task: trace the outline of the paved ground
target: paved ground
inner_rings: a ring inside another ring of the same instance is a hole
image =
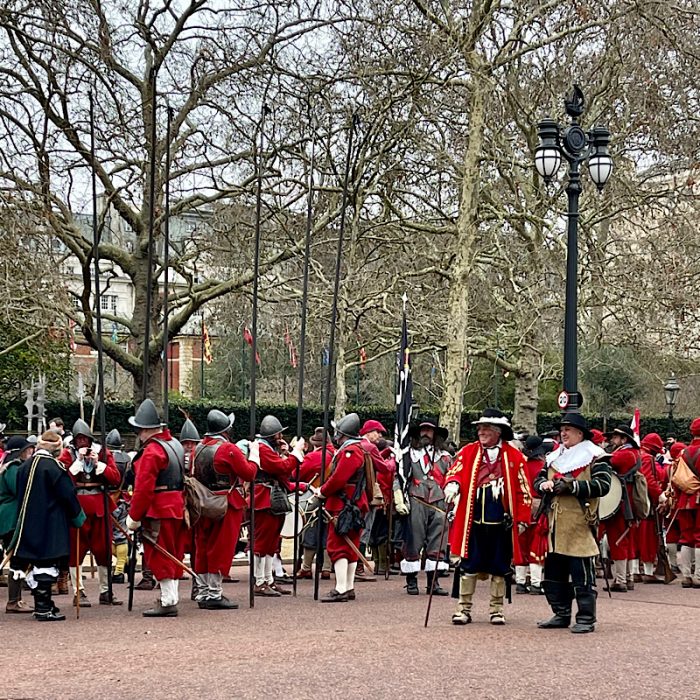
[[[579,636],[564,630],[538,631],[533,623],[549,614],[544,598],[518,595],[507,609],[508,624],[500,629],[487,624],[487,584],[478,585],[473,625],[454,628],[449,621],[454,603],[450,598],[434,598],[432,620],[427,630],[422,627],[428,596],[407,597],[399,579],[392,577],[391,581],[359,584],[355,603],[328,605],[313,602],[311,582],[300,582],[298,598],[257,599],[254,610],[201,611],[185,596],[179,619],[146,620],[139,615],[155,597],[151,592],[136,592],[135,609],[98,607],[83,610],[78,622],[66,596],[55,599],[70,614],[66,623],[40,624],[28,616],[1,615],[3,698],[285,698],[439,698],[476,697],[480,699],[582,698],[600,700],[611,698],[700,698],[700,675],[696,669],[700,644],[700,590],[682,590],[677,582],[670,586],[643,586],[611,600],[602,592],[599,599],[599,625],[595,634]],[[244,604],[247,589],[245,583],[226,585],[228,596]],[[88,597],[97,600],[96,581],[86,580]],[[126,598],[125,586],[115,586],[119,596]],[[189,582],[181,582],[181,592],[189,594]],[[322,593],[330,587],[322,582]]]

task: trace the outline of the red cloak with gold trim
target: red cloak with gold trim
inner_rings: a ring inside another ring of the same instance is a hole
[[[476,479],[483,453],[480,443],[476,441],[465,446],[456,455],[455,460],[446,477],[446,483],[455,482],[460,485],[460,494],[453,523],[450,530],[450,538],[451,552],[463,558],[468,557],[468,546],[473,518],[473,511],[476,494]],[[521,452],[507,443],[503,443],[501,449],[504,477],[504,489],[501,497],[505,511],[511,514],[513,521],[512,535],[514,560],[519,561],[521,557],[518,539],[518,523],[530,524],[532,496],[528,481],[525,457]]]

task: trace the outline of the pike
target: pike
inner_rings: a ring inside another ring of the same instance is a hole
[[[91,91],[89,99],[90,135],[92,202],[93,254],[95,293],[96,339],[97,353],[96,403],[99,402],[99,417],[101,440],[101,449],[100,453],[107,462],[106,433],[106,418],[104,384],[104,364],[102,334],[101,296],[100,283],[99,248],[101,233],[97,220],[97,200],[96,167],[94,109],[94,99]],[[107,485],[105,482],[102,489],[105,524],[105,551],[107,559],[107,592],[110,605],[113,601],[113,591],[111,557],[112,549],[112,542],[110,522],[109,518],[111,511]],[[93,406],[93,417],[95,412]]]
[[[331,383],[332,370],[334,357],[334,348],[338,311],[338,299],[340,287],[340,278],[348,196],[350,168],[354,133],[359,120],[357,114],[353,113],[349,130],[342,194],[340,221],[335,266],[334,291],[333,295],[327,368],[325,382],[321,467],[320,489],[322,488],[325,480],[328,429],[330,424],[329,419]],[[319,518],[317,533],[317,541],[316,562],[314,580],[314,601],[319,599],[320,574],[323,555],[323,534],[324,520]]]
[[[171,134],[173,110],[169,105],[167,111],[166,133],[165,140],[166,149],[165,162],[165,191],[163,271],[164,275],[163,308],[163,339],[162,354],[164,367],[163,376],[163,421],[168,424],[169,400],[168,394],[169,388],[169,336],[168,330],[169,312],[168,302],[169,284],[169,264],[170,230],[169,222],[170,218],[170,200]]]
[[[81,589],[82,579],[80,555],[80,529],[79,526],[76,530],[76,570],[75,593],[76,620],[80,620],[80,607]]]
[[[255,225],[255,233],[253,279],[251,363],[250,370],[250,410],[249,425],[251,440],[255,440],[256,414],[257,331],[258,313],[260,248],[262,204],[263,154],[265,130],[265,116],[271,112],[267,104],[263,104],[259,127],[260,142],[257,154],[257,175]],[[255,479],[250,487],[250,524],[248,529],[249,535],[249,608],[255,608],[255,556],[254,552],[255,540],[254,532],[255,524]]]
[[[305,242],[302,293],[301,314],[300,349],[300,357],[297,410],[297,425],[296,436],[302,436],[303,403],[305,370],[306,333],[308,298],[308,288],[311,236],[313,225],[313,203],[314,181],[315,151],[316,144],[315,131],[312,123],[311,158],[309,167]],[[299,553],[299,527],[298,518],[294,518],[294,524],[293,579],[292,583],[293,597],[297,596],[297,576]],[[299,512],[299,492],[298,487],[295,491],[295,498],[294,513]],[[295,480],[298,486],[300,475],[300,468],[301,464],[297,461]],[[311,111],[309,102],[309,112]]]

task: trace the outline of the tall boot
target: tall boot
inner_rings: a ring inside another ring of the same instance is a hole
[[[691,588],[693,583],[692,576],[692,558],[694,555],[694,549],[684,545],[682,545],[678,557],[678,562],[682,579],[681,580],[681,586],[684,588]]]
[[[433,595],[438,596],[449,596],[449,592],[441,587],[439,581],[436,570],[428,571],[426,569],[426,578],[427,580],[426,593],[430,594],[432,588]]]
[[[15,578],[10,570],[8,577],[8,601],[6,607],[6,613],[21,613],[32,613],[34,610],[22,601],[22,587],[23,581],[19,578]]]
[[[593,632],[595,628],[596,616],[596,605],[597,591],[591,588],[574,588],[577,605],[576,622],[571,629],[571,633],[586,633]]]
[[[34,618],[38,621],[62,621],[66,619],[64,615],[59,613],[55,607],[52,600],[51,595],[53,581],[49,579],[37,581],[37,585],[32,592],[35,602]]]
[[[545,579],[541,584],[548,602],[554,614],[549,620],[538,622],[537,627],[543,629],[565,628],[569,626],[571,621],[571,607],[573,595],[571,584],[558,581],[549,580]]]
[[[475,591],[476,587],[477,578],[476,574],[462,574],[459,580],[459,599],[457,609],[452,616],[452,624],[457,625],[464,625],[472,622],[471,614],[473,595]]]
[[[494,625],[501,625],[505,624],[505,617],[503,613],[503,608],[506,586],[504,577],[491,575],[490,584],[490,601],[489,605],[490,623]]]
[[[408,595],[419,595],[419,591],[417,579],[419,575],[416,573],[407,573],[406,576],[406,587]]]
[[[57,590],[56,595],[67,595],[69,592],[69,572],[66,568],[66,570],[61,570],[59,573],[58,579],[55,585]]]

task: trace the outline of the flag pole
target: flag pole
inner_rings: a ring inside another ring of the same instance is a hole
[[[315,152],[316,144],[315,135],[316,131],[311,118],[311,106],[309,101],[309,121],[312,133],[311,146],[311,156],[308,179],[307,208],[304,257],[301,315],[300,348],[300,360],[298,386],[297,418],[296,435],[302,437],[304,379],[305,377],[306,331],[308,298],[308,287],[311,235],[313,226],[313,204],[314,182]],[[299,554],[299,525],[297,515],[299,508],[299,492],[298,487],[295,491],[294,517],[294,550],[293,581],[292,588],[294,598],[297,594],[297,577]],[[300,475],[300,463],[297,462],[295,480],[298,486]]]
[[[250,412],[249,423],[250,439],[255,440],[256,418],[257,326],[258,316],[259,274],[262,203],[262,190],[265,125],[265,119],[270,110],[266,103],[262,105],[259,127],[259,146],[257,156],[257,177],[255,223],[255,235],[253,273],[252,328],[252,335],[250,369]],[[255,556],[254,552],[255,540],[254,530],[255,526],[255,481],[250,489],[249,550],[249,607],[254,609],[255,565]]]
[[[325,381],[322,445],[320,480],[320,487],[324,485],[329,421],[331,382],[334,355],[334,348],[338,309],[338,299],[340,287],[340,278],[348,196],[350,169],[354,133],[359,120],[357,114],[353,113],[349,130],[342,194],[342,199],[335,268],[334,289],[332,305],[330,333],[328,355],[328,363]],[[319,596],[320,573],[323,556],[323,533],[324,525],[323,518],[319,518],[317,528],[317,542],[316,563],[314,579],[314,600],[318,600]]]
[[[99,402],[99,418],[101,438],[101,449],[100,454],[106,463],[106,418],[104,384],[104,369],[103,352],[99,253],[100,233],[97,221],[97,201],[95,159],[94,97],[90,91],[89,98],[90,135],[92,202],[93,253],[95,294],[96,339],[97,359],[96,397]],[[107,579],[108,599],[111,605],[113,598],[111,557],[112,559],[112,544],[110,516],[111,512],[107,485],[106,481],[102,484],[105,525],[105,537],[107,564]]]

